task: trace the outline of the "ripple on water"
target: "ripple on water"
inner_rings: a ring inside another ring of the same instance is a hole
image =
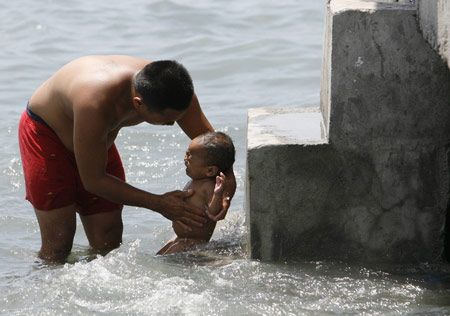
[[[134,240],[108,255],[91,261],[83,261],[51,269],[47,268],[16,282],[27,282],[29,287],[20,286],[12,287],[3,302],[5,307],[22,302],[16,314],[21,316],[33,311],[41,314],[86,313],[93,314],[104,313],[110,315],[168,315],[316,315],[320,314],[347,315],[399,315],[420,311],[420,302],[427,291],[421,284],[415,284],[390,273],[342,263],[308,262],[294,264],[268,263],[246,260],[237,244],[231,245],[224,243],[224,249],[236,248],[235,254],[220,255],[220,239],[216,244],[217,248],[203,248],[192,252],[163,257],[157,257],[140,251],[142,241]],[[449,310],[442,307],[427,309],[430,314],[445,314]]]

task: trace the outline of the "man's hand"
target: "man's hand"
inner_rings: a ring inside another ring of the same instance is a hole
[[[186,202],[185,199],[191,196],[194,192],[193,190],[183,191],[178,190],[162,194],[164,195],[159,196],[159,201],[157,206],[154,210],[173,222],[178,222],[182,227],[188,231],[192,231],[192,228],[190,226],[202,227],[207,221],[204,211]]]
[[[230,206],[232,197],[233,197],[236,189],[236,182],[233,170],[231,168],[231,170],[227,172],[225,186],[223,190],[222,197],[222,207],[218,214],[216,215],[211,214],[207,208],[205,212],[209,218],[210,219],[216,222],[220,220],[224,219]]]

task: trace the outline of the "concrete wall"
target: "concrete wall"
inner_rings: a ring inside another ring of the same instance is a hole
[[[398,4],[351,0],[330,0],[327,8],[322,75],[321,103],[325,140],[314,143],[305,142],[302,132],[292,133],[289,141],[273,143],[261,139],[253,141],[262,130],[254,111],[249,111],[247,170],[247,204],[250,253],[253,258],[272,260],[295,257],[308,258],[350,258],[385,262],[440,261],[444,250],[444,234],[449,195],[450,75],[448,67],[422,36],[417,17],[417,6],[409,3]],[[277,138],[277,129],[266,125],[270,121],[267,117],[265,131]]]
[[[331,42],[326,67],[330,69],[330,104],[329,141],[336,149],[347,167],[342,168],[342,182],[334,193],[336,197],[344,195],[337,207],[342,216],[341,225],[356,225],[347,231],[347,237],[358,247],[364,248],[368,257],[373,256],[395,261],[437,260],[444,250],[443,239],[445,219],[448,201],[449,179],[447,150],[450,132],[450,74],[444,63],[425,41],[418,30],[415,7],[376,4],[373,9],[354,1],[352,5],[344,9],[337,0],[331,2],[327,18],[332,22]]]

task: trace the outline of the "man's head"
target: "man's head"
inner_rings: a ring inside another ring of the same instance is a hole
[[[227,135],[221,132],[208,132],[193,139],[190,144],[186,152],[185,161],[187,175],[193,179],[199,179],[217,176],[221,172],[226,172],[232,167],[235,160],[235,149],[231,138]]]
[[[170,60],[162,60],[149,63],[136,75],[134,83],[134,90],[142,96],[142,100],[150,112],[162,113],[166,110],[185,111],[189,106],[193,96],[194,90],[192,80],[187,70],[178,62]]]

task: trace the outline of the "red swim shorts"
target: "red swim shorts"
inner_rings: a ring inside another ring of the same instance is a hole
[[[26,198],[37,210],[51,210],[75,204],[80,215],[87,215],[123,209],[123,205],[116,204],[90,193],[84,189],[77,167],[74,154],[64,146],[54,131],[43,122],[31,118],[26,110],[21,117],[19,125],[19,142],[26,187]],[[125,181],[124,169],[116,147],[113,143],[108,152],[108,160],[106,172]]]

